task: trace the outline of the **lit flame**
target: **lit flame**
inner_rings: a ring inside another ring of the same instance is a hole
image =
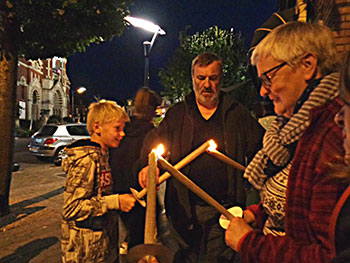
[[[153,151],[155,152],[157,156],[161,156],[165,151],[163,144],[159,144],[157,148],[152,150]]]
[[[210,145],[207,150],[210,152],[211,151],[215,151],[217,147],[217,145],[214,140],[210,139],[212,140],[209,140],[209,145]]]

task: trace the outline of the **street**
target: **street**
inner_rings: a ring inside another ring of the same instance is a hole
[[[10,193],[10,204],[11,214],[0,218],[0,262],[51,262],[49,263],[61,262],[60,251],[60,231],[63,189],[65,182],[65,175],[60,167],[56,167],[54,164],[40,160],[30,155],[27,151],[27,146],[29,139],[18,138],[15,142],[14,161],[20,162],[20,167],[19,171],[12,173]]]

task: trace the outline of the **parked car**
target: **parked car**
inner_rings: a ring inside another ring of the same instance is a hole
[[[54,124],[49,124],[45,125],[36,132],[31,138],[31,140],[28,146],[29,153],[35,156],[40,159],[52,159],[56,165],[60,165],[61,161],[65,154],[64,147],[69,144],[76,140],[90,137],[85,124],[79,123],[72,124],[64,124],[60,125]]]

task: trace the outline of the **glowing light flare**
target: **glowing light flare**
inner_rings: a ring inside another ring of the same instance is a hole
[[[86,90],[86,88],[84,87],[80,87],[75,91],[79,94],[81,94],[85,92]]]
[[[150,32],[155,33],[157,33],[161,35],[165,35],[166,33],[162,28],[161,30],[160,26],[153,23],[149,21],[142,19],[129,16],[128,16],[124,18],[125,20],[135,27],[138,27]]]

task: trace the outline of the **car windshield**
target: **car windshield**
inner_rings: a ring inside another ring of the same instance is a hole
[[[82,125],[78,125],[76,126],[68,126],[66,127],[68,132],[70,135],[81,136],[89,136],[89,134],[87,130],[86,126]]]
[[[57,126],[45,125],[44,125],[40,131],[38,135],[49,136],[53,135],[57,129],[58,128]]]

